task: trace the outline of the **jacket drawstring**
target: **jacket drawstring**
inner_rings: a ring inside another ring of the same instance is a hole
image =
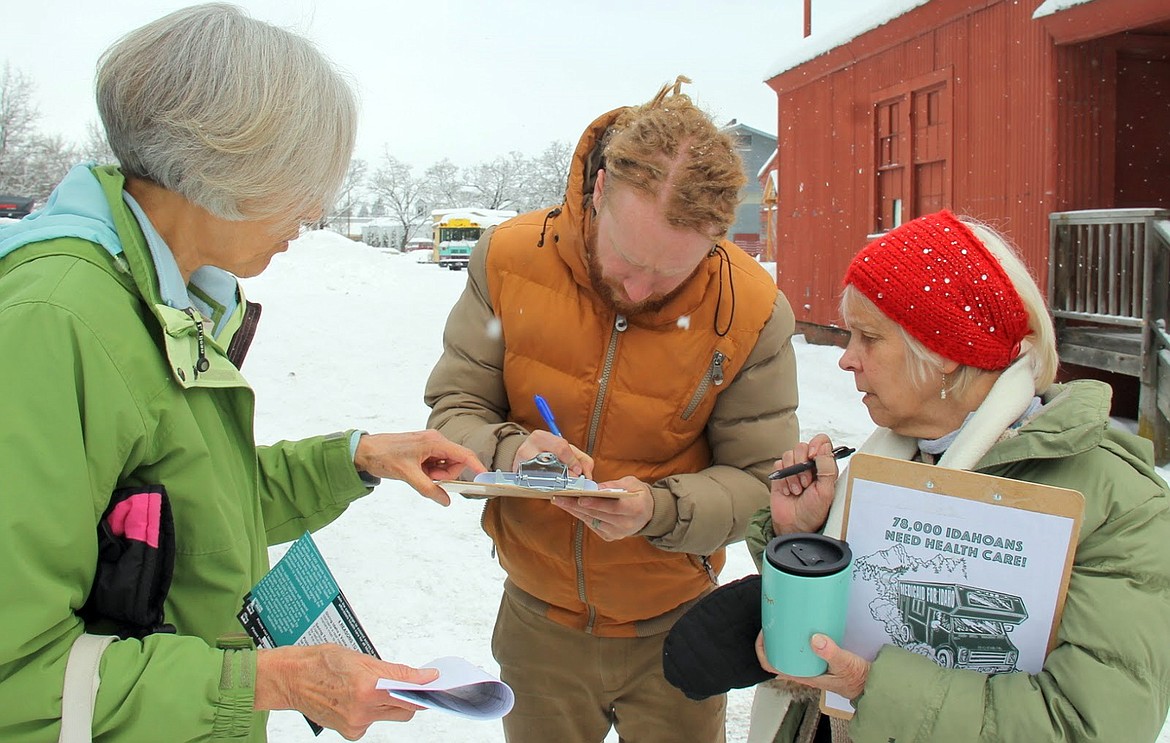
[[[195,323],[197,336],[197,359],[194,367],[195,377],[197,379],[199,373],[206,372],[210,365],[205,353],[205,340],[202,320],[196,317],[195,310],[189,306],[183,311],[190,316]]]
[[[547,229],[548,221],[560,215],[562,210],[559,206],[546,213],[542,226],[542,228],[538,242],[536,247],[543,247],[545,240],[545,234]]]
[[[709,255],[718,254],[720,259],[719,272],[719,288],[716,309],[713,322],[713,328],[719,337],[724,337],[731,329],[734,317],[735,305],[735,294],[732,271],[730,265],[730,260],[725,248],[717,244],[712,249]],[[725,328],[721,331],[718,324],[723,293],[723,271],[725,262],[728,266],[727,282],[729,287],[731,306],[730,314]]]

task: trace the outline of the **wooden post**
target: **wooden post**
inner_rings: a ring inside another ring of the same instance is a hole
[[[1158,390],[1156,386],[1143,382],[1140,387],[1139,404],[1138,434],[1152,441],[1154,448],[1154,456],[1156,464],[1164,466],[1170,463],[1170,424],[1157,405]]]
[[[804,37],[810,37],[812,30],[812,21],[811,17],[812,13],[812,0],[804,0]]]
[[[1165,339],[1166,321],[1170,316],[1170,304],[1164,290],[1170,279],[1170,220],[1166,219],[1167,213],[1162,211],[1146,219],[1142,313],[1143,317],[1143,353],[1138,408],[1138,434],[1153,441],[1155,462],[1160,466],[1170,463],[1170,346]]]

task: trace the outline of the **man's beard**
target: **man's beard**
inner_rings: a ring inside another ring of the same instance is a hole
[[[690,277],[676,288],[665,294],[654,294],[636,303],[624,298],[624,291],[605,278],[596,255],[597,235],[596,219],[594,219],[588,232],[585,249],[587,269],[593,287],[605,305],[618,314],[632,316],[654,312],[662,308],[678,295],[689,282]]]

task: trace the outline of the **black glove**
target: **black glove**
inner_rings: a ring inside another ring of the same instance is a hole
[[[678,620],[666,637],[663,650],[663,666],[665,679],[691,699],[700,700],[738,688],[753,686],[774,676],[761,667],[755,651],[755,642],[762,627],[761,612],[761,579],[759,575],[752,575],[717,588],[694,605]]]

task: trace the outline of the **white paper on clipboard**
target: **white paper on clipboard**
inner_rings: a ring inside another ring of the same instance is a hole
[[[843,647],[872,662],[883,645],[895,645],[923,655],[946,667],[967,668],[987,673],[1038,672],[1055,640],[1084,510],[1084,497],[1076,491],[859,453],[850,462],[842,539],[849,543],[854,559]],[[833,693],[823,693],[820,707],[827,714],[848,719],[855,710],[848,699]]]
[[[558,496],[571,497],[586,497],[619,498],[629,497],[638,494],[634,491],[598,489],[594,490],[566,489],[545,490],[498,483],[479,483],[467,481],[445,480],[436,482],[448,493],[476,497],[492,497],[503,496],[548,499]]]

